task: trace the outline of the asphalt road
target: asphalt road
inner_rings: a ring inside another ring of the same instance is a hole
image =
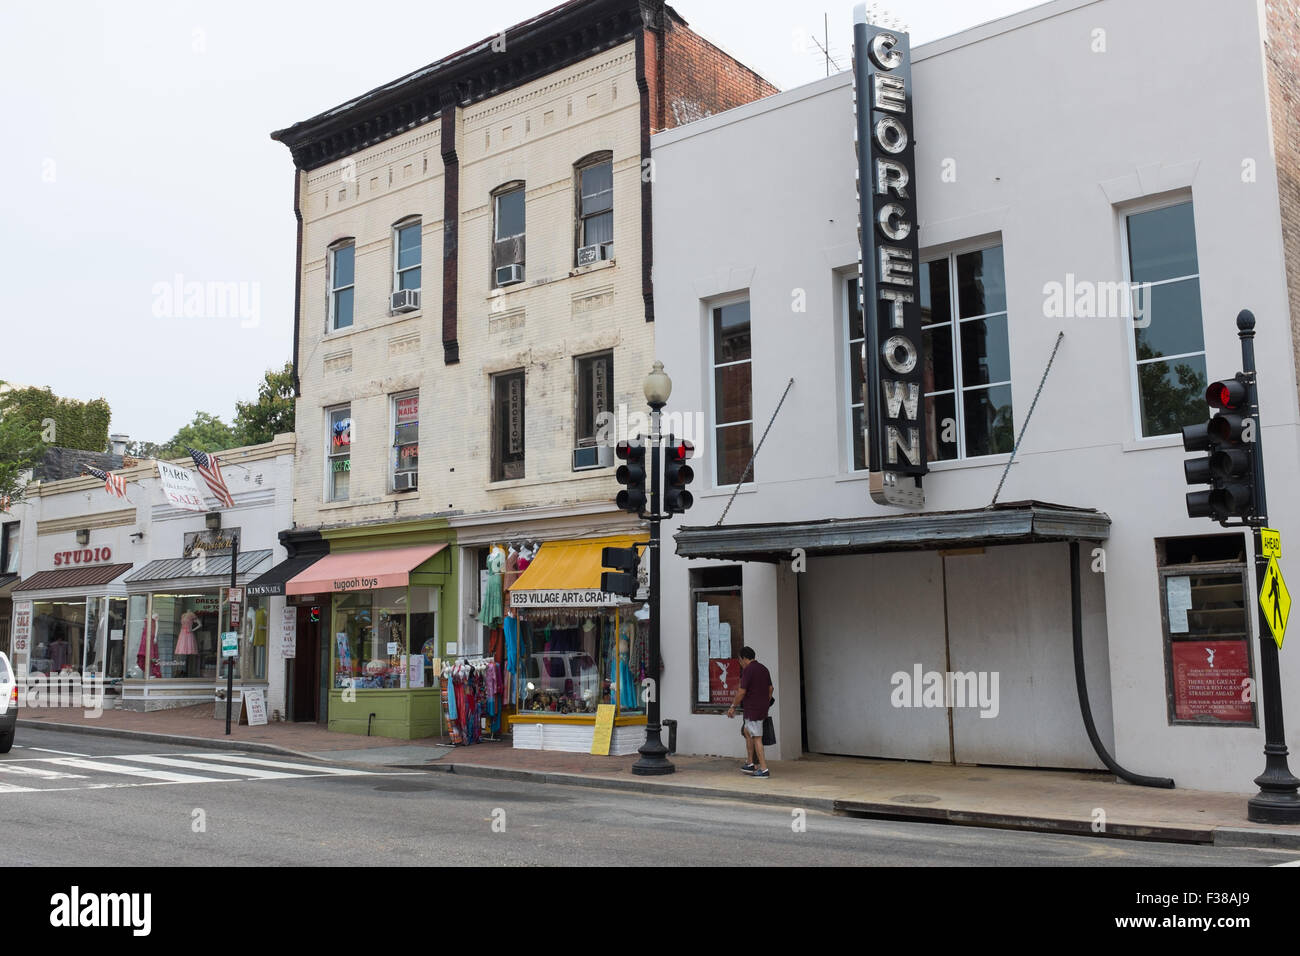
[[[1270,866],[1300,859],[1300,852],[1204,847],[857,819],[809,811],[800,823],[789,809],[718,800],[657,796],[433,773],[358,768],[296,758],[140,743],[116,738],[20,729],[18,745],[0,760],[0,863],[10,866],[161,866],[194,865],[284,866],[496,865],[500,866],[775,865],[961,866],[966,865],[1075,866]]]

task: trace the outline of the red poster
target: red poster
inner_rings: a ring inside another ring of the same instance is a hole
[[[1247,642],[1239,640],[1223,641],[1180,641],[1173,644],[1175,720],[1195,720],[1209,718],[1220,721],[1250,722],[1254,720],[1253,693],[1248,694],[1246,682],[1251,676]]]
[[[709,659],[709,699],[711,704],[719,704],[730,705],[739,687],[741,672],[740,660],[734,659]]]

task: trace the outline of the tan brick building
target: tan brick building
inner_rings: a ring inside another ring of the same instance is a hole
[[[299,223],[295,363],[298,392],[294,524],[285,539],[323,537],[330,543],[334,597],[313,593],[332,613],[322,624],[322,683],[328,683],[331,728],[416,737],[442,730],[439,695],[421,686],[414,660],[483,654],[498,637],[477,618],[490,546],[598,539],[637,531],[637,520],[616,510],[611,449],[596,444],[598,414],[643,410],[642,382],[654,359],[650,134],[774,93],[772,85],[693,32],[662,0],[575,0],[272,136],[291,149],[295,165],[294,206]],[[397,546],[412,548],[405,588],[376,589],[366,567]],[[398,622],[381,655],[376,621]],[[547,629],[577,620],[557,611]]]

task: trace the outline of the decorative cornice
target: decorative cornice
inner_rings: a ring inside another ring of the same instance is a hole
[[[448,108],[464,107],[518,87],[637,37],[646,29],[661,29],[665,16],[686,23],[661,0],[573,0],[321,114],[270,135],[290,148],[296,167],[310,171],[436,119]]]
[[[135,525],[137,514],[135,507],[129,509],[63,518],[37,521],[37,535],[41,536],[66,533],[81,530],[99,530],[114,527]],[[95,481],[98,485],[102,486],[102,482]]]

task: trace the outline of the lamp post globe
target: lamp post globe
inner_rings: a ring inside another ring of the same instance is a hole
[[[672,379],[665,373],[662,361],[656,360],[653,365],[644,382],[644,392],[647,403],[652,409],[658,409],[666,405],[670,397],[672,389]]]

